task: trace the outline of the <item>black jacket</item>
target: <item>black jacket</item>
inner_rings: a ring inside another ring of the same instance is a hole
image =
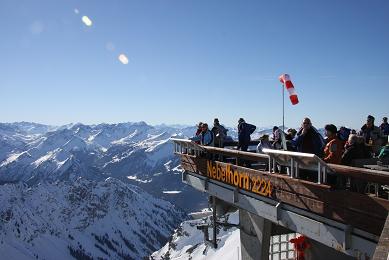
[[[239,144],[238,145],[238,149],[244,148],[242,149],[245,150],[246,150],[250,142],[250,135],[255,131],[256,127],[255,125],[249,124],[245,122],[243,122],[238,125],[238,140]]]

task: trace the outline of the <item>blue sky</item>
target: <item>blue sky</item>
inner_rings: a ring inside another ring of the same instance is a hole
[[[287,95],[285,101],[285,121],[287,126],[298,126],[304,116],[309,116],[318,128],[330,123],[358,128],[364,123],[368,114],[374,115],[378,124],[383,116],[389,116],[389,0],[364,1],[356,0],[332,1],[298,1],[276,0],[270,1],[192,0],[134,0],[96,1],[70,0],[64,1],[42,0],[0,0],[0,91],[2,99],[0,103],[0,122],[29,121],[58,125],[73,122],[91,123],[109,122],[144,121],[151,124],[194,124],[200,121],[212,122],[216,116],[226,125],[235,126],[240,116],[259,127],[282,124],[282,87],[277,78],[283,73],[290,73],[301,103],[292,107]],[[129,64],[123,65],[116,59],[123,52],[129,57]],[[94,22],[90,28],[84,25],[80,19],[85,14]]]

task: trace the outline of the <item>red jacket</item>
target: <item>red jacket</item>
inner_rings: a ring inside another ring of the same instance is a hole
[[[341,161],[344,149],[344,143],[338,138],[337,137],[329,139],[324,149],[324,158],[323,160],[328,163],[339,164],[341,164]]]

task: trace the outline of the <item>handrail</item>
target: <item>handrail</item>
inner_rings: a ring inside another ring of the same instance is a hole
[[[300,157],[311,158],[317,157],[318,158],[315,154],[307,153],[306,153],[291,151],[278,150],[272,149],[268,149],[264,148],[263,151],[265,153],[276,154],[280,154],[292,156],[296,156]]]
[[[245,160],[258,161],[262,161],[265,159],[269,160],[269,172],[272,168],[270,166],[275,164],[271,161],[275,158],[272,154],[276,154],[288,156],[297,156],[301,158],[316,158],[318,162],[318,171],[320,170],[323,175],[322,183],[325,183],[327,171],[346,176],[364,180],[369,182],[378,183],[386,185],[389,185],[389,172],[342,165],[332,164],[327,164],[314,154],[303,153],[286,151],[266,149],[263,150],[266,154],[255,153],[208,146],[202,146],[197,144],[190,140],[186,139],[170,138],[175,144],[175,148],[174,149],[175,153],[187,154],[197,156],[199,156],[201,152],[206,152],[239,158]],[[285,165],[289,166],[291,171],[289,175],[292,177],[298,177],[298,167],[301,167],[296,159],[291,165]],[[321,177],[321,174],[317,174]]]
[[[185,143],[192,143],[194,142],[188,139],[173,138],[170,138],[170,140],[174,142]]]
[[[192,141],[187,139],[170,138],[170,140],[174,142],[174,153],[179,154],[186,154],[195,156],[199,156],[203,151],[204,153],[204,147],[199,145]]]
[[[238,156],[242,158],[243,159],[253,160],[254,161],[260,159],[269,159],[269,156],[265,154],[256,153],[243,151],[228,149],[215,147],[203,146],[206,151],[213,153],[215,153],[228,156]]]
[[[313,171],[317,171],[317,183],[319,184],[327,182],[327,173],[331,170],[323,160],[314,154],[308,153],[304,153],[292,151],[287,151],[271,149],[263,149],[263,152],[269,155],[273,161],[273,168],[276,162],[283,166],[289,167],[289,171],[287,172],[290,177],[299,177],[299,170],[301,169]]]
[[[332,164],[328,164],[329,167],[335,172],[339,174],[344,175],[349,177],[353,177],[375,183],[381,183],[379,184],[389,185],[389,172],[382,171],[378,170],[367,169],[365,168],[348,166],[342,165]]]

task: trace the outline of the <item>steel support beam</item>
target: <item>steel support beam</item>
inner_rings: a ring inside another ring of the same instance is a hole
[[[271,231],[272,223],[269,221],[263,218],[251,213],[244,210],[239,210],[239,224],[240,230],[241,252],[241,260],[260,260],[269,259],[269,251],[271,235]]]
[[[289,205],[281,204],[277,206],[278,202],[269,198],[257,195],[241,190],[236,191],[234,187],[209,179],[207,189],[205,189],[205,177],[194,173],[187,172],[185,183],[195,188],[217,198],[265,219],[298,233],[303,234],[312,239],[347,255],[355,257],[365,256],[372,257],[378,241],[378,237],[363,231],[356,229],[350,229],[350,227],[344,224],[303,210]]]

